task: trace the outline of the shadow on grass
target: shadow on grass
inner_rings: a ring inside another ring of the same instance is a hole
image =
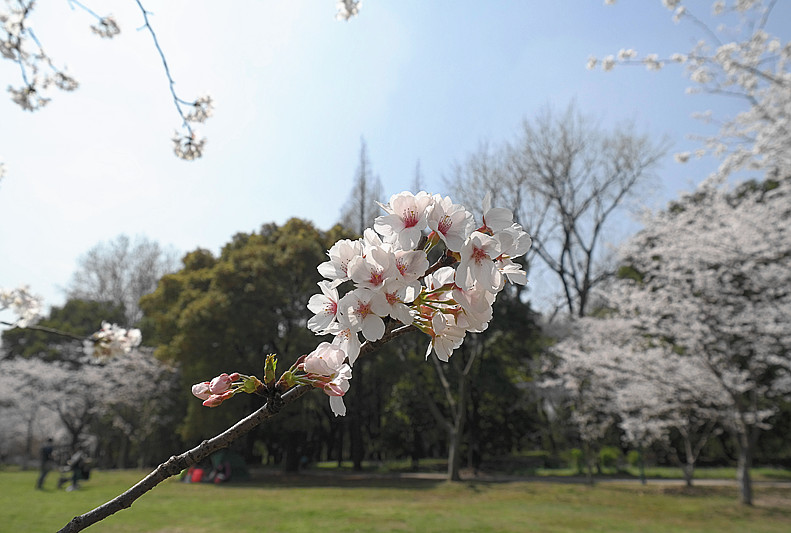
[[[384,488],[418,490],[428,490],[447,483],[444,479],[403,477],[396,475],[381,475],[364,472],[357,473],[337,472],[306,471],[298,473],[287,473],[278,471],[260,470],[251,472],[250,480],[234,481],[220,485],[222,487],[234,487],[247,488],[251,487],[304,488]]]

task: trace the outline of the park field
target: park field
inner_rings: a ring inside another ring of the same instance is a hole
[[[85,530],[89,532],[205,533],[225,531],[274,533],[319,531],[346,532],[565,532],[569,531],[602,532],[791,532],[791,487],[756,486],[756,505],[748,508],[737,504],[736,488],[729,486],[699,486],[688,490],[678,485],[658,482],[644,486],[631,482],[603,482],[591,487],[583,484],[541,481],[497,483],[468,481],[454,484],[430,479],[407,479],[326,475],[285,476],[272,474],[249,482],[219,486],[203,484],[183,484],[174,479],[165,481],[127,509]],[[55,491],[56,473],[51,473],[43,491],[34,490],[37,471],[0,470],[0,531],[56,532],[74,516],[96,507],[125,490],[147,473],[140,471],[95,471],[78,492]]]

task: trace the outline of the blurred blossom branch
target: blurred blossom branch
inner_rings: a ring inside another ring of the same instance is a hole
[[[53,86],[65,91],[72,91],[78,87],[78,82],[63,70],[56,67],[41,45],[28,21],[29,17],[35,6],[34,0],[13,2],[5,0],[5,9],[0,9],[0,56],[14,62],[19,66],[22,85],[17,88],[10,84],[7,89],[11,96],[12,101],[27,111],[35,111],[47,105],[51,99],[48,95],[49,91]]]
[[[14,289],[7,289],[0,287],[0,311],[8,309],[18,317],[15,322],[10,322],[2,321],[0,324],[16,327],[27,327],[35,325],[41,319],[41,308],[42,302],[41,298],[32,294],[27,286],[22,286]]]
[[[41,318],[42,301],[40,297],[33,295],[27,286],[14,289],[5,289],[0,287],[0,312],[8,309],[18,317],[14,322],[0,320],[0,325],[35,330],[53,334],[82,342],[84,353],[89,356],[93,356],[99,359],[106,359],[120,355],[128,354],[132,349],[139,346],[142,339],[140,330],[134,328],[124,329],[115,324],[102,322],[100,330],[92,334],[89,338],[49,327],[37,325]]]
[[[689,53],[675,53],[666,58],[661,58],[656,54],[646,54],[641,59],[633,49],[622,49],[615,55],[609,55],[600,59],[594,56],[588,57],[587,68],[592,70],[600,66],[603,71],[611,71],[615,66],[640,64],[653,71],[659,70],[668,64],[685,64],[687,76],[694,85],[687,89],[688,94],[705,93],[740,98],[747,104],[745,110],[719,122],[720,128],[716,135],[695,137],[704,147],[693,154],[697,157],[709,153],[723,158],[718,171],[723,176],[742,169],[754,170],[764,169],[775,174],[790,163],[791,145],[791,83],[788,72],[788,66],[791,59],[791,44],[769,33],[765,29],[777,0],[754,0],[716,1],[712,3],[711,12],[713,17],[738,17],[738,23],[717,25],[716,30],[688,9],[681,0],[663,0],[663,5],[673,12],[673,22],[687,21],[703,30],[708,40],[701,38]],[[684,152],[675,156],[677,162],[687,162],[692,154]],[[710,114],[704,114],[705,120],[710,121]]]
[[[161,47],[154,29],[149,20],[150,12],[145,9],[140,0],[135,0],[144,18],[143,27],[149,32],[162,62],[168,81],[170,92],[177,111],[182,120],[182,132],[176,131],[172,139],[174,144],[174,153],[180,158],[186,160],[193,160],[202,157],[206,139],[198,137],[197,132],[192,128],[191,123],[202,123],[213,114],[213,99],[208,95],[204,95],[191,102],[180,98],[175,91],[175,82],[172,76],[164,53]],[[183,106],[188,106],[193,108],[185,114]]]
[[[102,38],[112,38],[120,33],[120,28],[117,22],[111,14],[103,17],[98,14],[77,0],[67,0],[74,10],[74,6],[78,7],[91,15],[97,19],[97,23],[95,25],[91,25],[91,30]]]
[[[0,8],[0,55],[4,58],[17,63],[20,69],[21,85],[17,87],[9,85],[7,89],[13,101],[25,111],[35,111],[47,105],[51,100],[50,92],[53,87],[66,91],[72,91],[79,87],[78,81],[63,69],[56,66],[36,36],[30,23],[30,17],[36,5],[34,0],[26,1],[5,0],[5,9]],[[173,79],[163,51],[148,17],[149,13],[139,0],[135,1],[144,16],[144,26],[150,33],[163,64],[177,111],[182,120],[182,133],[177,132],[173,139],[175,155],[186,160],[192,160],[202,156],[206,138],[199,138],[190,123],[203,123],[213,113],[213,102],[210,96],[202,96],[192,101],[185,100],[176,95]],[[102,38],[111,39],[120,33],[120,26],[112,15],[101,16],[78,0],[67,0],[72,9],[78,8],[95,18],[97,23],[90,25],[92,32]]]
[[[347,21],[358,14],[362,4],[362,0],[337,0],[336,4],[337,10],[336,18],[343,21]]]
[[[17,64],[20,70],[21,86],[9,85],[7,89],[13,102],[26,111],[35,111],[44,107],[51,101],[50,91],[55,88],[65,91],[74,91],[80,84],[65,69],[56,66],[36,36],[30,23],[30,17],[36,5],[35,0],[3,0],[4,6],[0,8],[0,56]],[[178,96],[175,90],[175,83],[165,56],[149,17],[152,13],[145,8],[140,0],[135,0],[144,18],[143,26],[150,34],[163,65],[174,104],[182,122],[172,137],[174,155],[185,160],[192,160],[202,157],[206,142],[206,137],[200,137],[193,127],[194,123],[204,123],[214,112],[214,103],[211,96],[204,95],[192,100],[186,100]],[[97,20],[90,27],[91,31],[102,38],[110,39],[121,33],[120,25],[112,15],[101,16],[85,4],[77,0],[67,0],[72,10],[78,8]],[[362,4],[361,0],[338,0],[336,18],[340,20],[348,20],[358,14]],[[6,171],[0,162],[0,180]]]

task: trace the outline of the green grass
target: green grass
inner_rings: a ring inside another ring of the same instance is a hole
[[[127,509],[87,529],[91,532],[209,533],[218,531],[287,533],[320,530],[337,533],[398,531],[507,532],[541,531],[546,532],[584,531],[601,532],[708,532],[749,531],[757,533],[791,531],[791,488],[756,488],[756,505],[751,508],[738,505],[734,487],[696,487],[690,490],[674,486],[607,483],[590,488],[582,484],[537,482],[493,483],[468,482],[451,484],[432,480],[365,479],[352,476],[290,476],[272,475],[249,482],[223,486],[184,484],[169,479]],[[55,475],[51,475],[43,492],[34,490],[36,471],[0,471],[0,531],[51,532],[61,528],[73,515],[85,512],[122,492],[145,474],[137,471],[96,471],[78,492],[54,491]]]
[[[791,481],[791,470],[765,467],[751,468],[751,478],[755,481]],[[709,467],[705,468],[695,468],[693,479],[724,479],[735,480],[737,476],[737,470],[733,467]],[[684,475],[681,468],[669,467],[645,467],[645,476],[650,479],[683,479]],[[525,470],[524,475],[549,476],[585,476],[572,468],[553,469],[536,468]],[[602,477],[639,478],[639,468],[630,466],[622,470],[604,468]]]
[[[483,473],[523,476],[554,477],[584,477],[585,473],[579,473],[576,468],[553,468],[525,467],[517,461],[505,462],[498,468],[488,468],[484,465]],[[401,460],[390,460],[384,463],[364,462],[363,467],[364,472],[383,473],[400,473],[413,471],[411,461],[407,459]],[[791,481],[791,470],[767,467],[751,468],[751,476],[754,481]],[[735,467],[706,467],[695,469],[693,479],[736,479],[737,471]],[[681,468],[671,467],[645,467],[645,474],[650,479],[683,479],[684,475]],[[628,466],[624,469],[604,468],[601,478],[639,478],[639,471],[637,467]],[[447,469],[446,459],[422,459],[419,463],[419,472],[444,473]],[[312,464],[311,468],[320,471],[350,472],[354,469],[351,461],[344,461],[339,468],[336,460]]]

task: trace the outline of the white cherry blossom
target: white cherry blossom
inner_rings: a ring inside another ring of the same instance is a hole
[[[318,333],[324,332],[336,318],[338,311],[338,306],[339,296],[337,288],[337,282],[321,281],[318,284],[323,294],[312,295],[309,300],[307,308],[316,315],[308,320],[308,328],[312,331]]]
[[[354,241],[352,240],[344,239],[335,243],[328,252],[329,260],[319,265],[318,270],[321,275],[331,280],[345,281],[349,279],[348,270],[348,265],[352,258],[363,256],[363,244],[358,240]]]
[[[384,236],[395,235],[400,246],[404,249],[412,249],[417,245],[422,235],[422,231],[427,227],[427,210],[433,203],[433,198],[423,190],[415,195],[407,191],[391,196],[388,204],[379,204],[387,214],[376,218],[374,229]]]
[[[398,270],[396,269],[394,253],[382,247],[366,247],[363,256],[357,256],[350,259],[347,270],[349,278],[359,287],[375,290],[380,289],[383,285],[385,280],[393,277]]]
[[[370,341],[375,341],[381,338],[384,334],[385,330],[385,326],[382,318],[373,311],[372,304],[372,300],[374,292],[365,288],[357,288],[342,297],[339,303],[340,312],[346,319],[352,331],[361,332],[366,339]]]
[[[494,263],[494,259],[500,255],[500,242],[495,238],[475,230],[460,249],[461,258],[458,267],[456,277],[456,283],[460,288],[469,289],[476,283],[487,290],[494,292],[498,292],[501,282],[501,276]]]
[[[450,197],[442,197],[439,195],[433,195],[434,202],[431,208],[428,218],[428,225],[440,238],[444,242],[448,249],[455,252],[459,252],[469,234],[473,224],[473,215],[461,205],[453,203]]]

